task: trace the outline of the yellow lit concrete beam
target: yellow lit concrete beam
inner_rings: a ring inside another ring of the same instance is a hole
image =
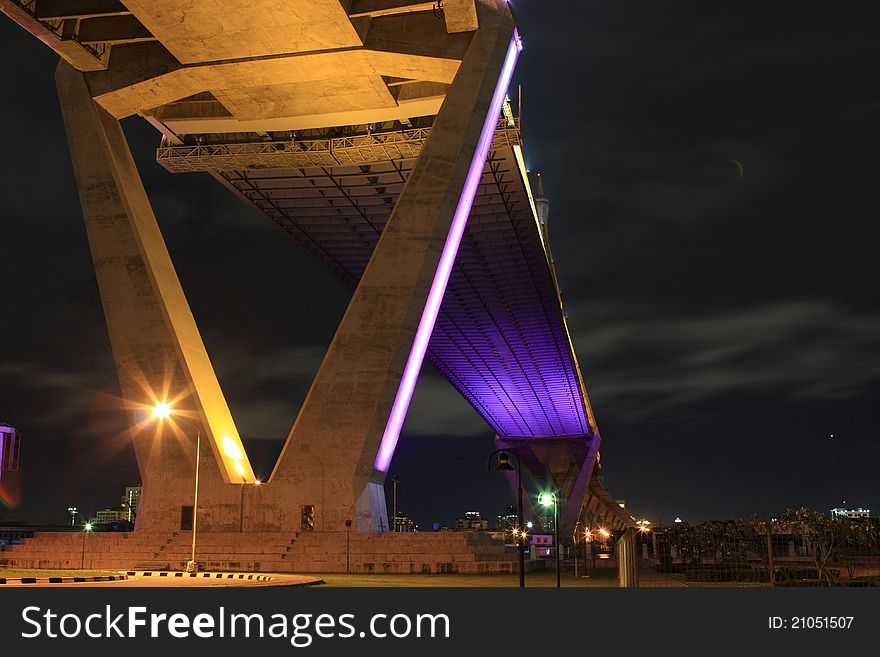
[[[347,77],[330,80],[321,80],[258,86],[232,90],[212,90],[213,94],[231,114],[241,121],[369,110],[378,110],[396,107],[395,100],[381,77],[374,74],[366,75],[353,74]]]
[[[429,12],[433,13],[437,4],[436,0],[424,2],[409,0],[354,0],[349,11],[349,17],[354,18],[367,16],[376,17],[404,14],[418,12]]]
[[[443,11],[446,28],[449,33],[467,32],[476,30],[479,25],[475,0],[444,0],[443,5]]]
[[[433,116],[437,114],[444,100],[443,96],[420,99],[416,101],[401,101],[398,106],[381,110],[367,110],[325,114],[242,121],[232,117],[194,117],[190,118],[177,116],[162,119],[161,110],[156,116],[169,131],[179,135],[192,134],[243,132],[275,132],[295,130],[303,130],[344,125],[358,125],[408,119],[423,116]]]
[[[129,404],[151,405],[164,399],[138,399],[133,396],[164,394],[158,372],[167,368],[183,372],[188,390],[177,389],[169,391],[172,396],[190,392],[193,399],[180,406],[194,407],[209,433],[210,441],[224,481],[234,483],[252,483],[255,478],[166,246],[119,122],[92,101],[81,73],[62,62],[56,76],[80,192],[115,357],[120,365],[121,382]],[[127,383],[133,376],[121,362],[129,364],[152,363],[140,392]],[[102,231],[112,231],[112,238],[98,244]]]
[[[119,119],[153,109],[205,91],[210,91],[218,96],[238,94],[241,99],[242,89],[278,87],[283,92],[286,85],[312,83],[309,87],[314,95],[335,89],[345,92],[345,83],[356,77],[374,76],[375,80],[367,87],[368,92],[360,102],[362,109],[386,110],[390,107],[387,96],[377,91],[381,76],[405,78],[450,84],[458,71],[460,60],[372,51],[363,49],[312,54],[264,60],[253,60],[189,67],[176,66],[153,47],[134,46],[118,50],[118,62],[144,48],[154,53],[152,66],[157,73],[153,76],[147,68],[136,70],[128,80],[113,72],[88,75],[88,82],[96,101],[113,116]],[[354,92],[348,106],[355,107],[359,100]],[[254,118],[252,112],[245,119]]]
[[[362,42],[345,9],[338,0],[125,0],[125,5],[182,63],[189,64],[361,46]]]
[[[101,60],[94,54],[85,49],[83,45],[72,39],[64,39],[47,25],[41,22],[32,14],[24,9],[18,4],[9,0],[0,0],[0,12],[6,15],[17,24],[32,34],[46,45],[56,52],[59,56],[76,69],[82,71],[99,71],[107,68],[106,62]]]

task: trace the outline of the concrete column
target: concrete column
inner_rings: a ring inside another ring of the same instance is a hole
[[[97,279],[135,451],[144,486],[138,518],[138,529],[178,529],[182,506],[193,505],[196,428],[202,426],[201,497],[211,502],[199,518],[200,529],[238,526],[239,488],[224,483],[229,477],[215,440],[227,435],[238,442],[238,436],[164,242],[119,123],[94,102],[82,74],[62,60],[56,72],[56,81]],[[172,421],[156,422],[150,417],[149,406],[162,400],[175,401],[178,410],[188,409],[189,418],[179,413]],[[246,477],[253,477],[245,456],[243,462]]]
[[[384,472],[374,470],[374,463],[425,305],[514,31],[507,3],[494,0],[479,0],[479,25],[419,158],[403,190],[312,385],[273,474],[272,483],[293,482],[291,504],[295,510],[303,505],[314,505],[316,531],[342,531],[346,519],[352,519],[360,532],[388,530],[384,493]]]
[[[635,537],[635,528],[629,527],[624,530],[617,543],[617,552],[619,583],[619,587],[638,587],[638,568]]]

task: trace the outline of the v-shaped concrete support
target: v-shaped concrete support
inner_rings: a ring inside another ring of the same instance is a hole
[[[314,381],[270,481],[296,481],[295,493],[301,504],[314,505],[316,529],[336,532],[354,517],[360,531],[388,529],[383,484],[451,268],[485,161],[518,50],[512,19],[505,2],[478,2],[480,26],[471,42],[426,143],[390,217]]]
[[[222,486],[223,482],[253,482],[254,476],[240,443],[239,436],[178,279],[120,125],[93,101],[83,74],[61,60],[55,75],[98,284],[144,489],[138,524],[153,528],[178,526],[182,507],[192,505],[196,430],[213,449],[202,450],[202,486],[206,491],[216,489],[216,496],[226,494],[237,511],[238,486]],[[151,417],[150,407],[161,401],[177,406],[174,417],[161,423]],[[237,514],[215,513],[214,525],[224,518],[237,519]]]

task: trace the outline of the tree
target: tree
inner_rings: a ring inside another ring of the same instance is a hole
[[[832,583],[828,567],[828,563],[838,556],[841,548],[845,544],[850,528],[848,521],[842,518],[829,516],[823,513],[802,508],[797,510],[789,509],[784,512],[780,520],[784,527],[801,535],[805,541],[817,570],[817,574],[820,585],[824,583],[831,587]]]

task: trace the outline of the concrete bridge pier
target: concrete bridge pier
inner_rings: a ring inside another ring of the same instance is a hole
[[[238,442],[238,435],[166,247],[119,122],[94,102],[83,74],[61,60],[55,75],[89,242],[132,439],[144,488],[138,519],[139,527],[152,530],[179,528],[185,508],[193,505],[196,431],[202,432],[201,487],[205,501],[204,527],[224,527],[238,522],[239,487],[228,485],[219,465],[225,461],[216,444],[225,437]],[[153,421],[149,408],[156,403],[168,400],[189,413],[173,423]],[[245,456],[243,460],[244,479],[254,480]]]
[[[315,503],[316,530],[339,531],[350,518],[360,531],[380,531],[389,527],[383,485],[434,323],[428,313],[438,311],[469,211],[494,133],[516,52],[513,21],[505,3],[478,4],[480,25],[472,39],[424,147],[393,210],[319,370],[271,478],[272,485],[287,485],[297,504]]]

